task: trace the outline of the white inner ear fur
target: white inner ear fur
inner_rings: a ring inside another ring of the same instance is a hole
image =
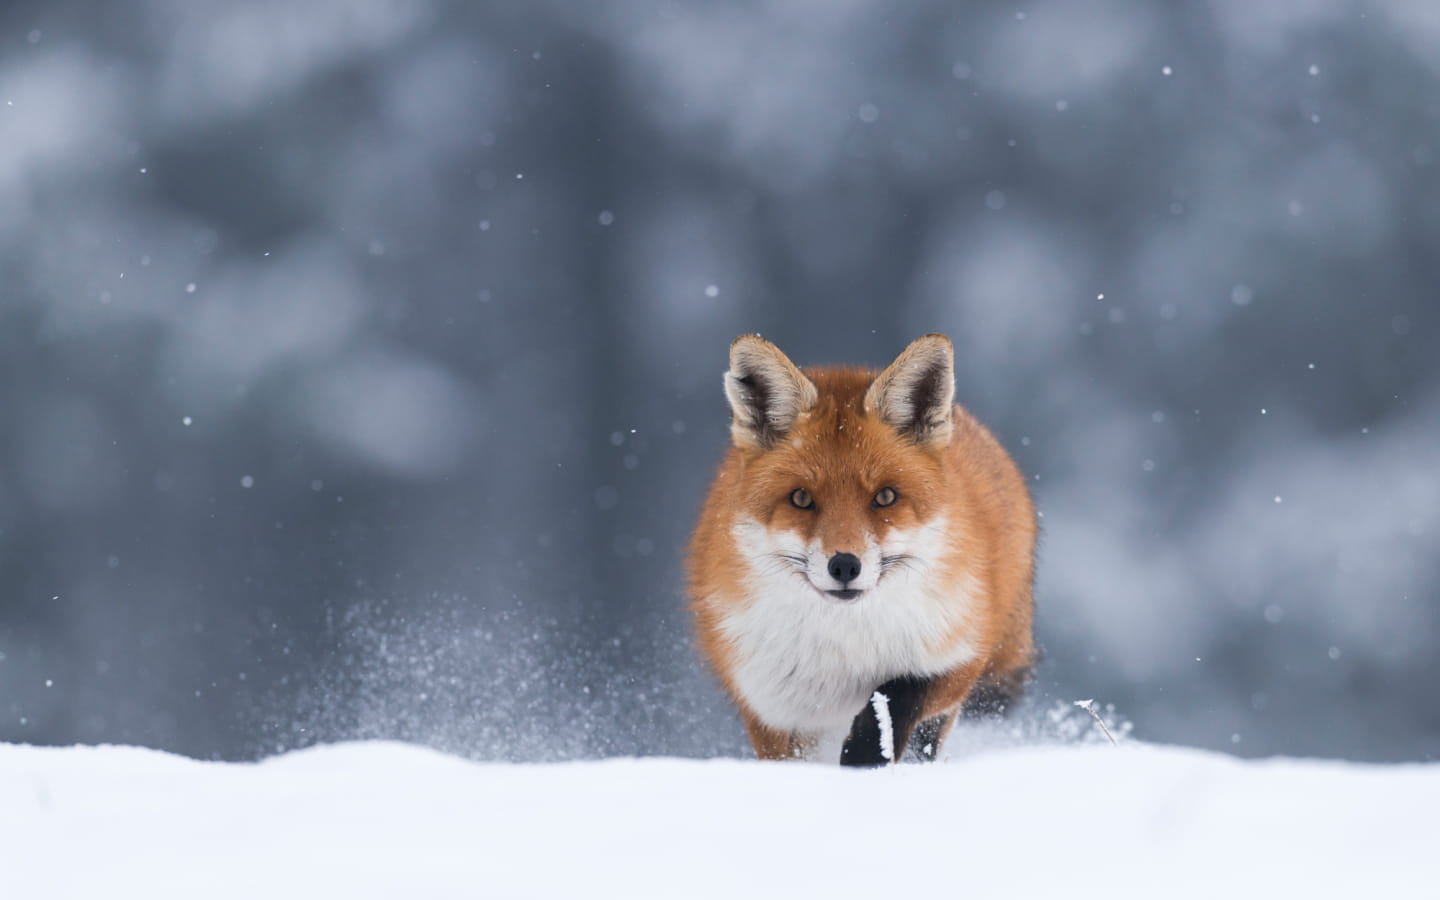
[[[948,445],[953,428],[954,377],[952,344],[947,337],[931,333],[914,341],[872,383],[865,396],[865,408],[885,423],[912,435],[920,444]]]
[[[813,383],[774,345],[757,336],[742,336],[731,345],[730,368],[724,375],[724,389],[732,411],[731,433],[735,446],[766,448],[787,431],[799,416],[816,406],[819,394]]]

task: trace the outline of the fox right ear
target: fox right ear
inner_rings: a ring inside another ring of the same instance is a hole
[[[743,335],[733,342],[730,349],[730,367],[724,377],[724,387],[732,412],[731,439],[736,447],[767,449],[789,430],[799,416],[816,405],[818,394],[814,385],[775,345],[757,335]]]
[[[865,395],[864,406],[882,421],[922,445],[941,447],[948,445],[953,429],[954,375],[953,348],[948,336],[931,333],[915,340],[874,381]]]

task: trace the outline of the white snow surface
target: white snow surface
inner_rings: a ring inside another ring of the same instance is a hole
[[[658,898],[1035,897],[1327,897],[1420,896],[1436,890],[1440,841],[1440,764],[1381,766],[1297,760],[1246,761],[1199,751],[1143,745],[1029,748],[989,751],[944,763],[858,771],[811,764],[653,758],[550,764],[474,763],[408,744],[369,742],[314,747],[255,763],[201,762],[152,750],[113,746],[58,748],[0,745],[0,897],[367,898],[654,897]]]

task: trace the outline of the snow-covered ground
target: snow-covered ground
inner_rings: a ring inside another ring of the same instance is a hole
[[[1190,750],[1137,745],[1005,749],[934,765],[859,772],[805,764],[649,759],[534,765],[472,763],[415,746],[375,742],[316,747],[252,764],[208,763],[130,747],[38,748],[0,744],[0,897],[408,898],[631,897],[687,898],[1194,897],[1314,897],[1435,896],[1440,890],[1440,765],[1379,766],[1288,760],[1251,762]]]

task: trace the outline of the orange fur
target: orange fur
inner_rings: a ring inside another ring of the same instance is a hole
[[[1022,680],[1033,659],[1031,590],[1036,529],[1033,507],[1022,474],[992,434],[959,405],[951,408],[951,430],[940,440],[922,441],[885,422],[867,403],[867,392],[880,373],[856,368],[827,367],[803,370],[814,390],[814,406],[799,413],[767,447],[737,438],[722,464],[705,501],[688,553],[688,587],[699,649],[741,711],[758,757],[775,759],[806,755],[815,736],[776,728],[761,719],[735,677],[740,656],[746,652],[725,625],[731,615],[768,599],[754,590],[754,565],[734,536],[738,522],[758,522],[767,534],[786,533],[827,556],[886,538],[896,528],[906,534],[944,517],[943,550],[925,576],[939,603],[966,602],[966,608],[926,651],[940,657],[964,643],[978,648],[973,658],[934,676],[924,700],[923,720],[949,713],[946,731],[974,686],[984,678],[1001,685]],[[899,500],[889,507],[876,507],[872,501],[884,486],[898,491]],[[814,497],[814,509],[798,509],[789,498],[800,487]],[[815,604],[834,603],[816,590]]]

